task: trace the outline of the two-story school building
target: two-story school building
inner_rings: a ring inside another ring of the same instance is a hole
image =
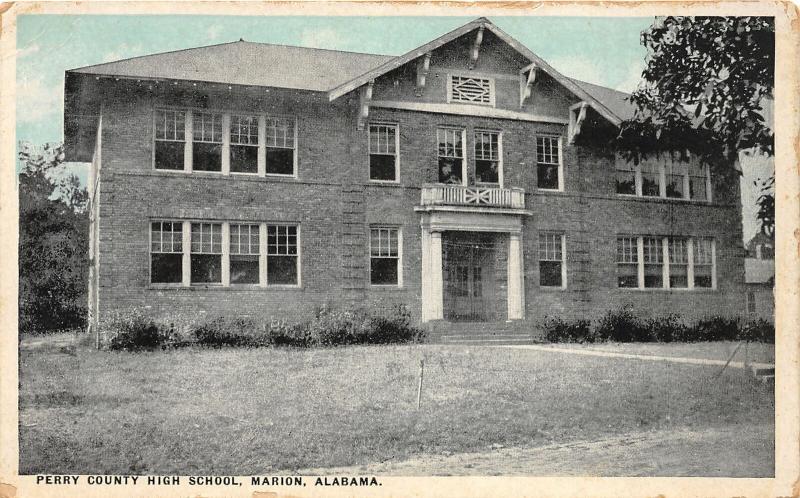
[[[65,134],[67,161],[90,161],[91,235],[90,311],[92,325],[107,312],[134,306],[156,315],[223,315],[300,319],[321,305],[389,307],[405,304],[418,322],[535,322],[547,315],[587,318],[628,303],[643,314],[678,313],[688,316],[741,313],[744,308],[744,257],[738,175],[733,171],[715,171],[678,155],[632,164],[617,158],[608,146],[620,122],[633,114],[626,94],[566,77],[483,17],[400,56],[383,56],[240,41],[128,59],[65,72]]]

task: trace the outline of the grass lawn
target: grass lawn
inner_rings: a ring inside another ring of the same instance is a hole
[[[191,349],[146,353],[97,352],[82,346],[72,355],[52,346],[20,351],[20,473],[64,473],[263,474],[276,470],[353,465],[400,460],[416,456],[486,450],[493,445],[531,447],[649,430],[710,428],[774,424],[773,388],[747,380],[739,369],[712,379],[718,368],[499,348],[433,345],[414,345],[302,350],[285,349],[221,350]],[[426,358],[422,410],[415,409],[420,358]]]
[[[553,347],[565,347],[614,352],[618,353],[647,355],[671,357],[675,356],[688,358],[709,359],[726,361],[735,350],[739,342],[731,341],[722,341],[718,342],[678,343],[608,343],[586,344],[554,344]],[[745,353],[749,362],[774,363],[775,351],[773,344],[751,343],[746,346],[742,345],[732,360],[741,362],[745,360]]]

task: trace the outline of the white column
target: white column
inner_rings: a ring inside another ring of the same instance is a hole
[[[260,287],[267,287],[267,252],[268,248],[267,241],[267,227],[266,223],[261,223],[259,226],[259,283]]]
[[[431,293],[430,286],[430,279],[428,278],[430,274],[430,230],[423,226],[421,236],[421,318],[423,322],[430,320],[429,302]]]
[[[442,257],[442,236],[441,232],[429,232],[427,236],[423,236],[423,258],[428,260],[422,265],[429,271],[423,272],[422,279],[422,317],[423,321],[438,320],[443,319],[443,280]]]
[[[508,320],[519,320],[524,319],[524,290],[523,255],[520,233],[511,233],[509,237],[508,256],[508,283],[507,288],[508,298]]]
[[[226,287],[230,286],[230,224],[227,222],[223,222],[221,229],[222,244],[221,267],[221,284]]]

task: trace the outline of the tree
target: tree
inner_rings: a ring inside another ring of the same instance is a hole
[[[673,17],[657,17],[652,26],[641,34],[641,42],[647,49],[646,67],[642,73],[643,81],[630,98],[637,108],[634,117],[622,123],[616,144],[623,155],[636,162],[645,157],[660,153],[687,152],[715,168],[738,167],[738,155],[745,151],[774,155],[774,132],[765,121],[762,108],[766,99],[771,99],[774,87],[775,42],[774,19],[770,17]],[[759,219],[765,232],[773,232],[774,216],[768,212],[771,205],[774,211],[774,196],[768,189],[759,196]]]
[[[62,146],[49,144],[39,148],[20,143],[19,159],[24,163],[19,176],[19,294],[20,330],[36,333],[59,329],[82,327],[86,319],[86,290],[88,274],[88,217],[86,211],[87,193],[74,174],[64,175]]]

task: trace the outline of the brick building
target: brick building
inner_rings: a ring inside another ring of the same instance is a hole
[[[711,172],[703,165],[665,157],[635,165],[617,159],[607,148],[620,122],[633,113],[623,93],[565,77],[483,17],[397,57],[253,43],[243,41],[140,57],[67,71],[65,85],[65,137],[68,160],[90,162],[91,235],[90,322],[110,311],[131,306],[145,307],[156,316],[180,313],[295,318],[326,304],[406,305],[419,322],[461,321],[533,323],[546,315],[586,318],[629,303],[643,313],[736,314],[744,309],[744,274],[739,179],[732,171]]]

